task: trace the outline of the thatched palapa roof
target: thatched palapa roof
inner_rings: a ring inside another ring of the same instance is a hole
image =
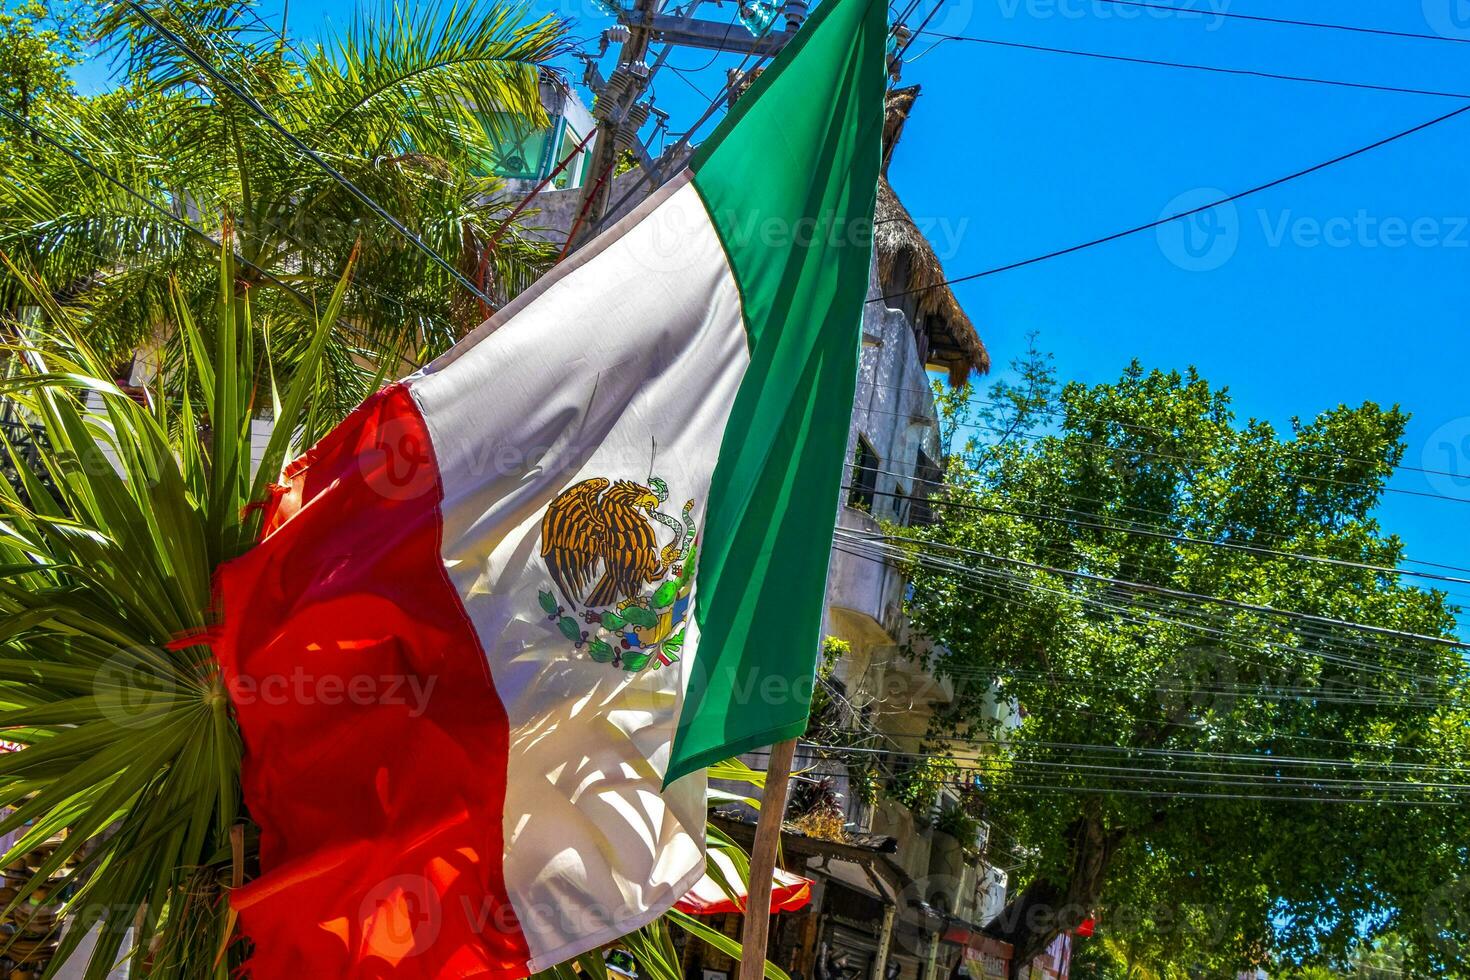
[[[894,150],[920,89],[916,85],[888,93],[883,138],[882,175],[879,182],[875,215],[874,240],[880,284],[884,294],[907,294],[889,301],[891,306],[902,307],[914,317],[922,317],[929,344],[928,362],[947,367],[952,385],[962,383],[971,371],[989,372],[990,357],[974,326],[945,282],[946,276],[938,256],[888,182],[887,171]]]

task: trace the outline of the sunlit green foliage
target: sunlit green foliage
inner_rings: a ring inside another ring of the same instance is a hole
[[[909,610],[918,630],[943,644],[934,665],[959,692],[931,732],[935,752],[959,751],[972,739],[1001,739],[976,777],[979,806],[1004,824],[1027,860],[1003,931],[1029,952],[1092,913],[1109,939],[1167,948],[1177,962],[1208,961],[1219,971],[1280,956],[1287,962],[1340,959],[1368,933],[1396,929],[1419,970],[1457,976],[1468,923],[1456,884],[1470,871],[1463,794],[1434,784],[1464,784],[1470,768],[1465,651],[1430,639],[1455,636],[1454,606],[1436,583],[1376,570],[1401,567],[1403,546],[1374,516],[1403,449],[1404,412],[1371,404],[1331,408],[1282,432],[1266,422],[1236,418],[1227,392],[1194,374],[1150,371],[1134,363],[1112,384],[1052,386],[1045,357],[1020,364],[1019,380],[976,402],[964,391],[948,401],[958,449],[926,544],[907,544],[914,584]],[[997,696],[1017,713],[994,712]]]
[[[257,362],[251,299],[236,289],[237,270],[228,249],[216,264],[216,304],[199,320],[174,293],[182,354],[141,402],[118,387],[86,338],[84,325],[20,267],[9,272],[30,286],[40,317],[5,321],[7,373],[0,385],[8,417],[0,437],[18,480],[0,482],[0,730],[25,749],[0,756],[0,804],[16,808],[0,821],[0,833],[25,830],[4,864],[61,831],[67,838],[11,906],[70,858],[81,860],[72,877],[81,884],[61,908],[63,918],[103,929],[87,975],[105,977],[118,959],[130,959],[138,971],[164,976],[227,976],[223,888],[246,849],[230,843],[239,815],[240,743],[221,678],[201,635],[209,625],[212,572],[253,543],[269,478],[311,432],[313,378],[351,280],[341,276],[300,359],[293,383],[281,389],[240,368]],[[277,420],[258,467],[251,466],[251,422],[268,409]],[[87,932],[77,927],[63,935],[60,963]]]
[[[231,228],[241,257],[238,273],[258,309],[284,332],[306,333],[355,247],[359,272],[331,341],[341,360],[366,347],[417,359],[441,351],[487,314],[480,301],[248,107],[229,87],[246,91],[289,131],[501,303],[528,285],[555,258],[551,246],[527,236],[521,221],[503,227],[510,208],[497,179],[475,174],[503,119],[545,125],[538,89],[543,66],[565,48],[563,23],[512,4],[389,6],[360,13],[339,38],[311,46],[297,44],[261,18],[248,0],[168,0],[143,7],[223,75],[229,85],[205,71],[126,4],[107,4],[94,28],[122,72],[120,88],[89,99],[63,93],[36,105],[30,119],[39,129],[107,174],[110,180],[33,134],[0,129],[0,250],[27,261],[56,296],[82,311],[94,346],[103,356],[120,358],[172,331],[171,293],[176,287],[195,311],[211,302],[210,243],[184,226],[192,225],[216,240]],[[21,283],[0,275],[0,310],[25,299]]]

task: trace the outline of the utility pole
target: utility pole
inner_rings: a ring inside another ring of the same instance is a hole
[[[726,23],[693,18],[693,4],[683,17],[662,14],[663,0],[634,0],[630,9],[619,9],[616,26],[603,33],[603,51],[611,42],[620,44],[617,65],[604,81],[591,56],[583,56],[588,65],[584,80],[597,96],[592,111],[598,122],[597,136],[578,210],[581,220],[569,250],[579,247],[600,229],[606,216],[617,161],[624,151],[633,150],[646,167],[650,162],[638,141],[637,132],[655,110],[641,99],[653,74],[676,46],[754,56],[775,55],[796,32],[806,17],[807,0],[787,0],[778,16],[785,18],[784,30],[770,30],[760,37],[753,36],[734,18]],[[653,42],[666,45],[653,66],[648,64],[648,52]],[[761,0],[734,0],[743,7]],[[713,0],[721,7],[725,0]]]
[[[637,131],[648,116],[648,108],[639,101],[647,85],[650,73],[646,58],[651,33],[643,23],[652,17],[661,0],[636,0],[631,11],[619,14],[619,25],[604,34],[604,41],[617,40],[621,41],[617,65],[611,75],[595,92],[596,97],[592,111],[598,122],[597,135],[579,210],[582,229],[568,245],[572,249],[579,247],[599,224],[607,206],[615,167],[620,153],[636,140]],[[596,67],[589,61],[589,77]]]

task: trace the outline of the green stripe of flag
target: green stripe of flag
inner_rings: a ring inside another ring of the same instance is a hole
[[[667,782],[735,754],[801,734],[807,723],[831,546],[853,395],[871,253],[871,226],[879,168],[885,80],[886,7],[882,0],[827,0],[693,157],[694,181],[720,237],[741,296],[751,359],[727,424],[713,478],[699,560],[696,611],[700,642],[666,777]]]

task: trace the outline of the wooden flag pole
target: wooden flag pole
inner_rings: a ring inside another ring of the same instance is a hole
[[[764,974],[768,940],[772,883],[797,739],[793,738],[772,746],[750,862],[750,873],[742,939],[742,949],[738,980],[761,980]]]

